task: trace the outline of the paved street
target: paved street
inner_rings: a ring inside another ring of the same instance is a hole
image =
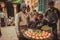
[[[15,27],[13,26],[9,26],[1,28],[2,30],[1,29],[2,33],[2,38],[1,36],[0,40],[18,40],[15,30]],[[58,27],[58,29],[59,29],[59,28]],[[59,36],[59,38],[60,38],[60,37]]]
[[[0,40],[18,40],[17,37],[15,30],[15,27],[11,26],[7,27],[3,27],[2,30],[2,38],[1,36]]]

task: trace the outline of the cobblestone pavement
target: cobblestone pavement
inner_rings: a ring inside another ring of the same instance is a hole
[[[15,30],[15,27],[11,26],[7,27],[0,28],[3,30],[1,30],[2,32],[2,38],[1,36],[0,40],[18,40]]]

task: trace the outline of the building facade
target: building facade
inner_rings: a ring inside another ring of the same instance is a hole
[[[0,0],[0,5],[2,7],[3,12],[5,12],[7,17],[12,16],[14,17],[16,13],[20,11],[20,5],[22,1],[25,1],[26,5],[29,5],[32,12],[33,9],[36,9],[37,11],[42,11],[42,12],[45,12],[47,9],[48,8],[48,2],[49,2],[49,0],[23,0],[21,1],[21,0],[20,1],[19,0],[14,1],[14,3],[11,2],[7,2],[7,0]],[[57,7],[60,10],[60,0],[52,0],[56,2],[56,4],[55,7]],[[11,0],[8,1],[11,1]],[[18,1],[16,2],[16,1]],[[18,3],[17,3],[18,2]],[[20,3],[19,3],[20,2]],[[58,5],[57,5],[58,4]]]

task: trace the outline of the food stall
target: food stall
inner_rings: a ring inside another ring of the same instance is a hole
[[[23,31],[23,36],[27,38],[27,39],[34,40],[51,40],[52,32],[51,33],[52,28],[46,25],[41,28],[43,30],[29,28],[28,29]]]

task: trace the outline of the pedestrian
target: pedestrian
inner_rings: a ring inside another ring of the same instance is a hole
[[[2,8],[0,8],[0,13],[1,23],[1,27],[4,27],[5,26],[5,22],[6,16],[4,12],[3,13]]]
[[[16,14],[15,19],[15,23],[17,35],[19,40],[29,40],[23,36],[23,33],[26,29],[27,31],[27,28],[29,20],[29,16],[26,12],[26,4],[24,3],[22,3],[20,7],[21,11],[20,12]]]
[[[0,19],[0,38],[2,36],[1,29],[1,16]],[[0,14],[2,10],[2,9],[0,6]]]
[[[51,40],[58,40],[57,31],[57,24],[59,11],[58,9],[54,7],[55,2],[54,1],[50,1],[48,4],[49,8],[46,12],[45,16],[47,19],[49,23],[48,25],[51,27],[52,27],[53,39]]]
[[[38,21],[38,12],[36,12],[32,17],[30,20],[28,27],[34,29],[36,29],[36,25]]]

